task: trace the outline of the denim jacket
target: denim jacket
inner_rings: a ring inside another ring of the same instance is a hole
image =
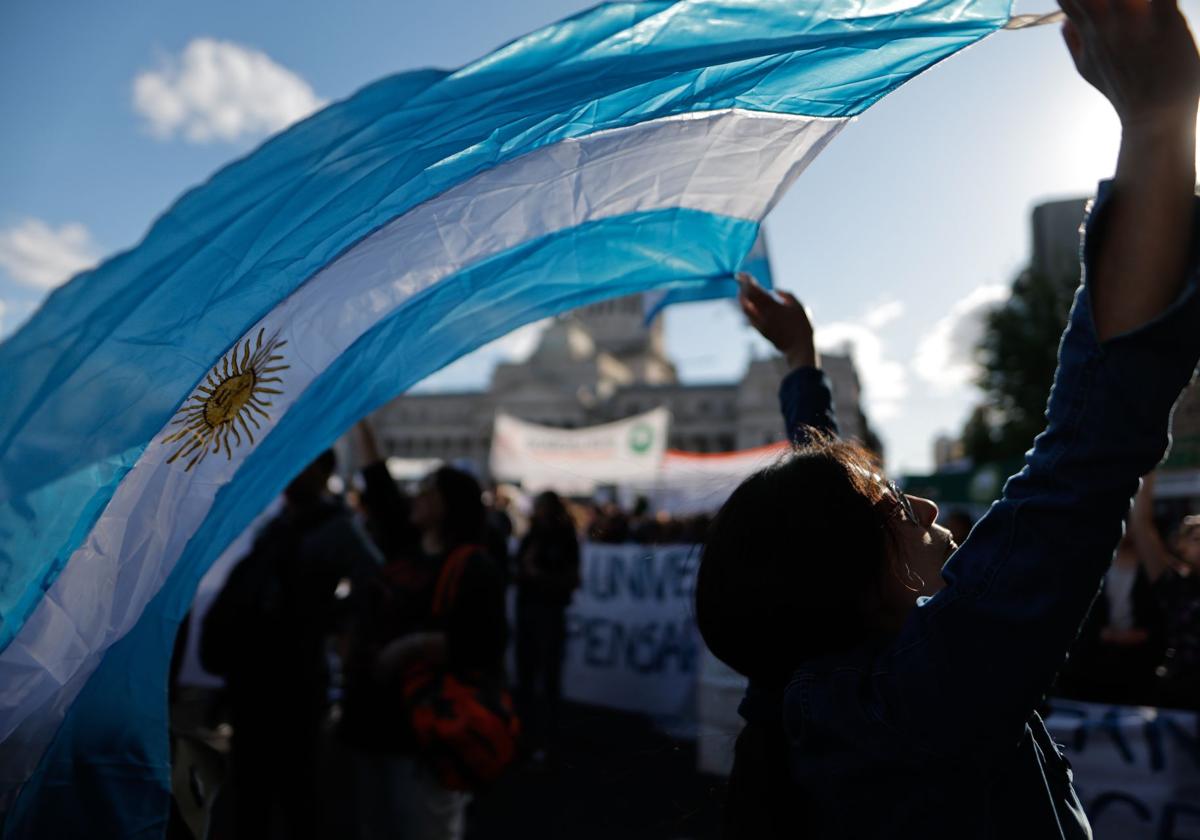
[[[1094,329],[1086,272],[1103,231],[1108,184],[1102,184],[1097,208],[1089,218],[1084,248],[1084,277],[1059,349],[1058,367],[1047,410],[1047,429],[1037,438],[1022,468],[942,570],[947,587],[932,598],[920,599],[897,635],[877,639],[845,654],[805,663],[793,676],[781,700],[792,778],[802,802],[798,836],[865,838],[1084,838],[1092,833],[1072,785],[1071,772],[1036,711],[1045,697],[1109,566],[1140,477],[1153,469],[1168,448],[1168,416],[1200,357],[1200,302],[1194,272],[1178,301],[1151,323],[1100,344]],[[828,386],[820,371],[800,368],[781,384],[781,404],[793,438],[803,423],[836,432]],[[763,712],[764,702],[752,689],[741,709],[748,720]],[[766,714],[779,715],[776,702],[766,702]]]

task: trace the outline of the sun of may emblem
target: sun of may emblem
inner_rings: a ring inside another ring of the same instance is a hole
[[[232,349],[213,369],[198,390],[179,410],[171,424],[183,426],[163,439],[164,444],[180,444],[167,463],[191,456],[184,470],[189,470],[211,453],[215,454],[223,448],[228,459],[232,459],[231,436],[234,447],[242,445],[242,431],[252,445],[255,441],[251,427],[262,429],[256,415],[269,420],[267,410],[273,404],[264,396],[283,393],[267,385],[283,381],[275,374],[291,366],[279,363],[284,357],[275,352],[287,343],[274,336],[264,341],[265,329],[260,329],[256,340],[247,339]]]

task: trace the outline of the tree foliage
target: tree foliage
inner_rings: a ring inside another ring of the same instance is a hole
[[[1001,461],[1022,455],[1044,427],[1044,412],[1057,361],[1058,346],[1078,281],[1076,276],[1064,275],[1052,276],[1028,270],[1016,277],[1009,301],[985,316],[983,335],[975,353],[981,370],[977,383],[984,393],[984,402],[972,413],[963,430],[964,452],[978,464]]]

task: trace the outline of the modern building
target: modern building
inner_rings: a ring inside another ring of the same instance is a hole
[[[1032,237],[1032,248],[1030,268],[1037,273],[1054,277],[1079,274],[1080,241],[1080,231],[1089,202],[1087,198],[1075,198],[1038,204],[1034,209],[1031,217]]]
[[[1032,213],[1032,230],[1033,242],[1031,266],[1034,270],[1048,274],[1079,273],[1080,230],[1089,200],[1084,197],[1039,204]],[[1172,417],[1172,448],[1160,471],[1156,490],[1159,498],[1191,499],[1200,500],[1200,390],[1194,382],[1180,397]]]
[[[481,391],[405,394],[378,410],[371,418],[386,456],[471,462],[485,475],[494,418],[499,410],[531,422],[562,428],[578,428],[620,419],[663,406],[672,412],[669,446],[683,451],[713,453],[752,448],[784,439],[777,389],[787,367],[781,358],[752,360],[740,382],[683,385],[665,351],[661,320],[646,328],[640,296],[633,296],[592,305],[556,318],[542,335],[539,344],[526,362],[498,364],[487,388]],[[822,363],[832,381],[843,434],[880,448],[860,406],[860,382],[850,356],[825,354]]]

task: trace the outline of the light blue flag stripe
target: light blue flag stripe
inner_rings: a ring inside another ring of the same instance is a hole
[[[365,335],[310,387],[269,435],[248,456],[239,481],[228,484],[160,594],[151,603],[134,630],[113,646],[69,711],[56,738],[16,803],[4,837],[45,836],[102,836],[106,816],[118,827],[167,811],[170,764],[165,722],[165,689],[174,629],[188,610],[196,584],[220,553],[281,490],[272,466],[280,462],[307,463],[357,419],[453,359],[524,324],[578,306],[655,287],[664,280],[702,283],[727,274],[753,244],[757,223],[684,210],[633,215],[582,226],[504,253],[433,287]],[[545,295],[545,274],[529,267],[533,263],[550,267],[556,285],[553,296]],[[108,803],[102,815],[87,803],[95,798]],[[86,779],[80,779],[80,755],[88,756]],[[145,836],[157,836],[151,823]]]
[[[765,231],[761,226],[753,246],[733,274],[717,278],[701,284],[693,281],[658,286],[656,290],[644,294],[644,323],[648,327],[664,309],[675,304],[716,300],[738,297],[739,287],[735,275],[742,272],[749,273],[765,290],[774,288]]]
[[[864,16],[861,3],[646,3],[606,5],[529,36],[454,74],[430,71],[386,79],[285,133],[188,195],[158,222],[142,244],[60,289],[20,333],[0,347],[0,367],[15,374],[0,385],[0,645],[9,646],[111,502],[148,443],[223,353],[330,263],[369,242],[364,237],[424,202],[504,162],[563,141],[675,114],[731,108],[823,117],[851,116],[928,66],[995,30],[1008,18],[1008,2],[928,2],[897,13]],[[597,299],[672,283],[704,285],[739,264],[753,239],[761,212],[726,216],[683,208],[609,218],[558,231],[456,271],[379,321],[313,379],[222,490],[157,595],[132,631],[104,650],[97,670],[77,673],[74,691],[56,694],[41,725],[59,733],[48,751],[5,828],[7,837],[42,818],[70,820],[69,809],[33,807],[40,794],[96,818],[97,791],[113,793],[108,816],[124,828],[162,785],[165,754],[152,728],[104,716],[117,696],[152,722],[161,718],[166,654],[146,638],[169,635],[198,578],[228,539],[283,486],[288,476],[365,411],[484,340],[542,316]],[[27,756],[1,769],[0,782],[9,791],[28,776]],[[418,326],[442,301],[451,306],[445,323],[422,339]],[[410,353],[401,358],[373,337],[391,329],[391,338]],[[123,775],[102,778],[104,763],[124,756]],[[21,687],[0,691],[0,714]],[[404,369],[384,371],[398,357]]]

